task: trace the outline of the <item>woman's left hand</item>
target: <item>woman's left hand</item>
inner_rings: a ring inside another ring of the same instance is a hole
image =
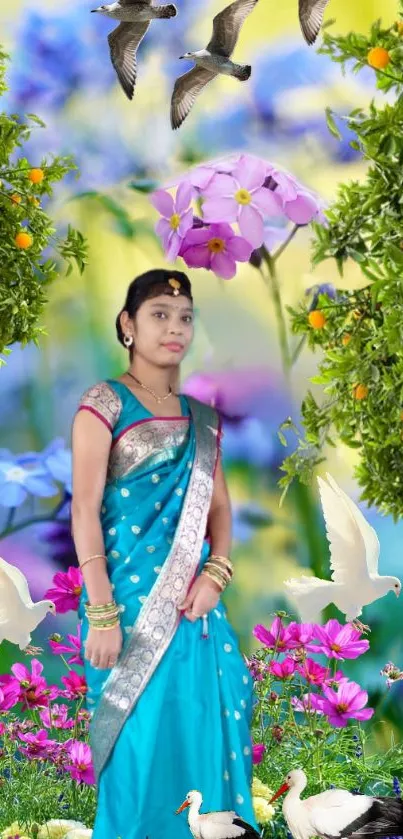
[[[205,575],[200,574],[196,579],[183,602],[177,608],[184,612],[185,616],[189,621],[194,622],[205,614],[212,610],[219,602],[221,591],[216,583]]]

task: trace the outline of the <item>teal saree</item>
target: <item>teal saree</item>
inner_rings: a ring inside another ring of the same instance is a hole
[[[166,418],[152,415],[123,383],[109,379],[85,391],[78,408],[92,411],[113,432],[101,516],[108,570],[114,597],[119,606],[124,643],[118,661],[111,670],[97,670],[84,658],[88,690],[86,700],[91,717],[90,740],[97,786],[97,809],[92,839],[189,839],[186,813],[174,815],[190,788],[198,789],[203,797],[203,811],[233,809],[258,830],[251,803],[252,745],[250,734],[252,707],[252,681],[221,600],[206,618],[192,623],[177,609],[210,554],[206,531],[219,448],[220,426],[217,411],[190,397],[180,396],[182,416]],[[84,584],[79,606],[83,645],[89,629],[83,604],[88,598]]]

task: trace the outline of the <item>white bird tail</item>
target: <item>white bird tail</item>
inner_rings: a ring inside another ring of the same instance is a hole
[[[309,577],[303,576],[297,579],[294,578],[283,582],[289,594],[296,602],[299,614],[303,623],[320,623],[322,610],[326,608],[329,604],[333,602],[333,583],[314,577]]]

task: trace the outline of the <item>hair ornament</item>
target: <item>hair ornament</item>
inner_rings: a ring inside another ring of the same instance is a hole
[[[168,280],[168,284],[174,289],[173,291],[173,295],[176,296],[180,294],[179,289],[181,288],[181,284],[180,281],[175,278],[169,278]]]

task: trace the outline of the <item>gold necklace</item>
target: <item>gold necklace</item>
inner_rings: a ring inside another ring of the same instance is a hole
[[[128,375],[132,377],[140,386],[151,394],[152,394],[156,401],[159,403],[163,402],[174,393],[169,385],[169,393],[162,397],[158,396],[154,391],[143,383],[133,375],[130,371],[126,371]]]

